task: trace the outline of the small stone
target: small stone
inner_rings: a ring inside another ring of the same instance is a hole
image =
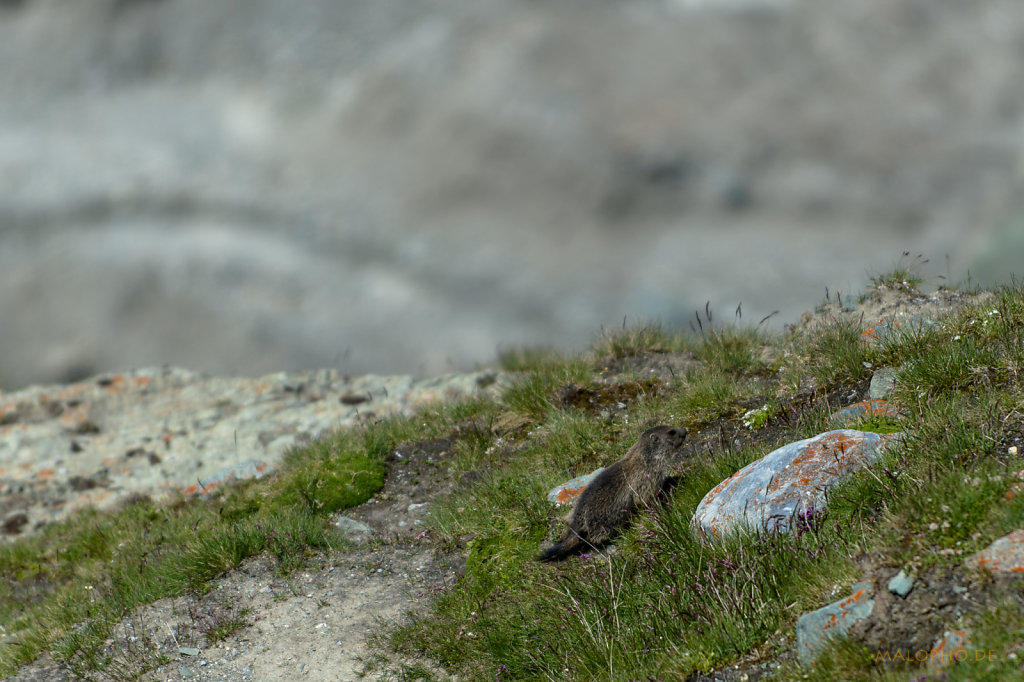
[[[882,317],[866,327],[861,334],[861,340],[866,345],[876,345],[903,338],[907,335],[917,335],[922,334],[924,330],[934,328],[938,325],[933,321],[916,314],[897,314],[886,317]]]
[[[366,524],[347,516],[339,516],[335,521],[335,526],[338,528],[351,540],[358,543],[373,535],[374,532],[372,528]]]
[[[946,631],[933,647],[929,655],[928,668],[934,670],[943,668],[955,661],[965,660],[969,643],[969,629]]]
[[[193,673],[189,669],[184,666],[179,666],[179,673],[183,679],[189,679],[193,677]]]
[[[859,402],[837,411],[830,416],[829,421],[838,425],[849,424],[864,419],[878,418],[878,417],[895,419],[899,418],[899,412],[884,399],[873,399]]]
[[[873,610],[874,602],[870,597],[871,581],[864,581],[854,585],[849,596],[815,611],[803,615],[798,619],[796,628],[798,655],[799,660],[805,665],[812,663],[826,646],[831,638],[843,636],[853,624],[870,616]]]
[[[181,655],[194,657],[200,655],[201,651],[200,649],[193,647],[179,647],[179,652]]]
[[[869,398],[874,399],[884,399],[889,397],[894,390],[898,374],[900,369],[893,367],[883,367],[876,371],[872,376],[869,389]]]
[[[902,570],[892,577],[888,583],[888,587],[889,591],[903,598],[907,596],[913,588],[914,578],[910,576],[903,570]]]

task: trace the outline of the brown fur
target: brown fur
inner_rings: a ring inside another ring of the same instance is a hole
[[[673,466],[679,459],[679,451],[687,435],[685,427],[659,426],[646,430],[622,459],[605,469],[586,486],[577,501],[566,532],[557,543],[542,553],[538,558],[543,561],[561,560],[572,554],[601,545],[613,537],[637,508],[650,505],[669,477]]]

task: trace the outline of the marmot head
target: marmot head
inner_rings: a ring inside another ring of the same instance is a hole
[[[639,440],[640,449],[647,461],[673,459],[683,444],[688,433],[687,428],[672,426],[658,426],[647,430],[642,434]]]

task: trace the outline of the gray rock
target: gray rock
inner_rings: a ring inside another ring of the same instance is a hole
[[[874,372],[870,381],[869,396],[872,399],[884,399],[890,396],[894,388],[900,369],[893,367],[883,367]]]
[[[182,491],[186,496],[194,494],[208,495],[224,485],[248,479],[258,479],[273,472],[276,468],[270,464],[250,458],[225,468],[203,479],[195,484],[185,487]]]
[[[969,651],[971,630],[967,627],[966,629],[945,631],[942,636],[937,639],[930,652],[927,667],[929,671],[936,671],[945,668],[954,662],[970,660],[969,656],[990,655],[988,651]]]
[[[966,560],[965,565],[970,569],[976,571],[986,571],[997,577],[1016,577],[1024,573],[1024,530],[1017,529],[997,539],[987,547],[977,552]]]
[[[899,418],[899,412],[888,401],[880,399],[874,399],[859,402],[837,411],[829,416],[829,423],[836,425],[850,424],[865,419],[884,417],[894,419]]]
[[[901,570],[889,580],[887,587],[889,591],[901,597],[905,598],[913,588],[914,578],[906,573],[904,570]]]
[[[707,493],[694,512],[693,524],[702,536],[709,539],[719,538],[743,526],[759,531],[786,531],[794,522],[809,521],[815,510],[825,508],[827,489],[880,458],[883,446],[898,436],[850,430],[837,430],[785,445],[743,468]]]
[[[587,474],[576,477],[552,489],[547,496],[549,503],[559,506],[572,506],[585,487],[599,474],[605,469],[601,467]]]
[[[191,647],[179,647],[179,652],[181,655],[193,657],[201,655],[201,650],[199,648]]]
[[[279,373],[259,378],[219,378],[168,366],[110,374],[67,385],[39,386],[0,395],[0,472],[0,496],[19,495],[5,498],[24,516],[11,517],[0,507],[4,538],[25,535],[90,505],[106,510],[140,494],[159,499],[174,495],[207,493],[231,481],[263,476],[277,466],[290,448],[374,415],[407,414],[429,403],[477,395],[496,395],[505,379],[488,371],[418,381],[409,376],[379,376],[345,377],[333,370],[289,374]],[[372,401],[356,406],[344,404],[339,397],[353,393],[374,395]]]
[[[851,593],[846,597],[815,611],[802,615],[797,622],[796,629],[798,657],[801,663],[805,665],[812,663],[827,645],[830,639],[844,635],[853,624],[870,616],[874,607],[874,601],[871,597],[872,583],[867,580],[854,585],[851,589]]]
[[[936,322],[916,314],[900,312],[875,320],[868,324],[862,333],[862,339],[869,345],[883,344],[891,340],[898,339],[906,335],[916,335],[937,326]]]
[[[357,543],[362,542],[374,535],[374,530],[366,524],[350,517],[342,515],[339,515],[335,520],[335,526],[341,530],[349,539]]]

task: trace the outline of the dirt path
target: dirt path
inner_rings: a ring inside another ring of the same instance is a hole
[[[112,665],[90,678],[100,680],[134,679],[132,675],[146,669],[143,680],[267,680],[339,681],[357,679],[371,653],[366,640],[427,605],[432,594],[454,583],[463,566],[460,556],[439,553],[423,528],[423,520],[436,498],[452,489],[445,462],[451,443],[445,439],[399,446],[390,458],[385,486],[370,502],[347,511],[346,516],[373,527],[374,535],[352,549],[317,557],[307,567],[284,578],[276,574],[276,560],[266,556],[254,557],[214,582],[208,593],[164,599],[141,608],[121,623],[107,642],[106,653],[112,656]],[[75,679],[47,654],[19,671],[18,682],[54,682]],[[238,627],[217,642],[215,633],[233,622]]]

